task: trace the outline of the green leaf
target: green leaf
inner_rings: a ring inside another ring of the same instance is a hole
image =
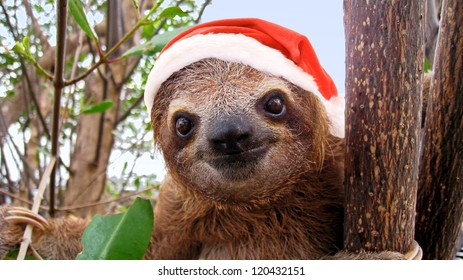
[[[3,256],[3,260],[17,260],[18,255],[19,253],[19,249],[13,249],[13,250],[8,252]],[[34,256],[30,255],[26,255],[25,258],[25,260],[37,260]]]
[[[84,251],[77,256],[77,260],[134,260],[141,259],[144,255],[148,247],[151,236],[153,225],[153,210],[150,202],[141,198],[137,198],[132,206],[125,212],[120,214],[105,216],[96,215],[88,226],[83,235],[82,240]]]
[[[35,59],[30,50],[29,37],[28,38],[27,36],[23,38],[22,42],[16,42],[12,50],[18,54],[22,56],[27,60],[31,62],[35,67],[37,72],[41,75],[46,76],[44,77],[50,76],[40,66]]]
[[[121,172],[121,176],[123,176],[124,175],[128,165],[128,162],[126,161],[123,166],[123,168]]]
[[[156,30],[155,25],[153,24],[152,24],[143,25],[143,26],[141,30],[141,37],[146,39],[151,38]]]
[[[135,136],[140,132],[138,130],[133,123],[128,123],[128,127]]]
[[[134,184],[137,190],[139,189],[140,185],[140,177],[138,177],[134,180]]]
[[[123,57],[135,56],[139,56],[149,51],[154,51],[157,49],[155,44],[154,46],[150,41],[143,44],[133,47],[125,52],[122,56]]]
[[[183,11],[182,9],[176,6],[170,6],[172,7],[168,7],[161,12],[159,16],[161,18],[173,18],[176,16],[182,17],[184,16],[188,16],[188,13]]]
[[[145,131],[151,131],[152,129],[152,125],[149,121],[148,123],[146,123],[145,127]],[[146,106],[145,107],[146,109]]]
[[[31,56],[30,47],[30,41],[28,36],[25,36],[23,39],[22,44],[24,48],[24,49],[29,56]]]
[[[108,100],[106,100],[96,104],[92,105],[82,110],[82,114],[102,113],[106,111],[113,106],[113,102]]]
[[[18,54],[22,55],[23,57],[27,58],[27,53],[24,48],[23,44],[19,42],[15,42],[15,44],[12,49],[12,50]]]
[[[29,38],[28,36],[25,36],[22,41],[23,42],[15,42],[15,44],[12,49],[13,51],[22,56],[27,60],[33,62],[35,62],[35,60],[30,51],[30,47]]]
[[[69,3],[69,9],[74,19],[81,28],[85,33],[89,37],[96,42],[98,41],[94,31],[93,30],[90,26],[82,6],[82,3],[78,0],[70,0]]]
[[[149,41],[143,44],[134,47],[125,52],[122,57],[134,56],[138,56],[148,52],[152,52],[155,53],[161,51],[167,43],[171,40],[177,35],[191,27],[182,27],[155,36]]]
[[[36,11],[40,13],[44,11],[44,10],[41,5],[39,5],[35,4],[34,7]]]

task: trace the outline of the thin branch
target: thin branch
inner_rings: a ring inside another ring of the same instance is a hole
[[[35,257],[36,260],[44,260],[37,251],[32,245],[28,246],[30,247],[33,257]]]
[[[121,40],[120,40],[108,51],[101,57],[97,63],[93,65],[82,74],[74,79],[64,81],[64,86],[66,86],[77,83],[79,81],[84,79],[97,68],[102,64],[106,63],[115,62],[113,61],[109,61],[109,59],[113,53],[115,53],[121,45],[127,41],[141,26],[145,25],[148,19],[157,9],[161,5],[163,1],[159,1],[148,13],[147,15],[137,22],[131,30],[123,36]]]
[[[13,193],[0,189],[0,193],[1,193],[24,203],[32,206],[33,204],[33,202],[32,202],[17,195],[16,195]],[[40,209],[43,210],[48,210],[48,207],[42,206],[40,206]]]
[[[19,164],[17,159],[14,157],[13,156],[14,163],[17,170],[21,170],[20,164]],[[19,174],[22,180],[25,182],[27,181],[27,179],[24,173],[24,172],[20,172],[20,174]],[[9,146],[11,145],[7,145],[11,154],[13,155],[14,154],[13,149]],[[29,168],[26,168],[25,172],[31,172]],[[14,144],[12,145],[16,148],[17,148]],[[21,156],[19,153],[18,155],[21,157]],[[35,177],[31,177],[34,178],[35,180]],[[31,175],[29,174],[28,174],[29,176]],[[25,167],[27,167],[26,165]]]
[[[76,76],[77,68],[81,53],[82,53],[84,40],[84,34],[83,30],[79,29],[78,34],[78,44],[74,54],[74,59],[71,70],[70,77],[72,79]],[[72,84],[69,90],[69,93],[66,99],[64,107],[69,108],[70,97],[74,95],[73,94],[74,90],[75,92],[76,84]],[[66,118],[64,117],[62,120],[61,126],[62,126]],[[87,4],[86,9],[89,9],[88,8],[90,1]]]
[[[79,29],[78,33],[77,46],[74,55],[74,59],[73,64],[71,70],[70,77],[71,79],[75,77],[76,75],[78,63],[83,49],[84,39],[85,38],[84,33],[82,29]],[[68,111],[70,107],[69,105],[71,98],[71,96],[74,96],[75,88],[76,88],[76,84],[74,84],[70,86],[66,99],[64,103],[64,109],[65,107]],[[62,128],[69,114],[65,114],[61,120],[60,125],[60,130],[62,130]],[[88,11],[91,1],[88,1],[85,8]],[[71,171],[69,167],[65,166],[70,175]],[[71,146],[73,146],[72,143],[72,133],[70,137]],[[60,159],[60,164],[64,165],[61,160]],[[72,108],[74,108],[75,106],[74,102]]]
[[[56,157],[51,157],[50,161],[47,166],[40,182],[38,190],[36,195],[34,201],[31,212],[38,214],[40,206],[46,187],[46,183],[52,172],[52,169],[55,169]],[[17,259],[20,260],[24,260],[27,250],[31,242],[31,239],[33,227],[32,225],[28,224],[26,227],[23,237],[23,240],[20,246],[20,250]]]
[[[207,6],[213,1],[211,0],[206,0],[202,5],[199,11],[198,16],[194,22],[196,23],[194,24],[198,24],[201,19],[203,14],[206,7]]]
[[[54,88],[55,86],[54,99],[52,132],[52,138],[51,157],[58,157],[59,140],[58,142],[59,134],[59,124],[61,104],[61,97],[64,84],[64,74],[65,56],[66,28],[67,6],[67,0],[57,0],[57,33],[56,37],[57,39],[56,50],[55,71]],[[51,173],[50,182],[50,200],[49,198],[50,206],[49,213],[52,218],[54,214],[56,174],[57,166],[54,165],[54,167]]]
[[[112,48],[120,39],[121,33],[123,33],[121,24],[122,18],[120,14],[120,3],[117,1],[110,1],[107,5],[107,13],[106,48]],[[103,141],[104,127],[105,123],[104,121],[107,113],[103,112],[100,116],[98,130],[98,135],[96,145],[94,162],[98,164],[100,160],[101,148]],[[110,77],[113,77],[111,71],[110,67],[107,63],[105,66],[105,71],[104,75],[102,79],[103,85],[102,100],[106,100],[108,97],[110,86]],[[113,81],[114,87],[116,83]]]
[[[31,123],[30,114],[27,105],[26,107],[27,115],[27,120],[23,128],[22,135],[22,141],[24,153],[24,157],[28,160],[23,160],[23,168],[26,169],[29,164],[29,154],[28,143],[26,139],[26,135],[25,131],[29,125],[30,121]],[[30,173],[28,172],[24,174],[26,179],[24,182],[26,192],[28,196],[32,194],[31,193],[32,187],[30,183],[31,180],[28,175]],[[34,139],[35,138],[32,138],[33,134],[32,132],[31,134],[31,138],[29,143],[33,145]],[[37,169],[40,173],[40,167],[38,163]],[[35,170],[35,168],[29,172],[33,174]],[[32,122],[31,126],[35,125]],[[31,165],[31,169],[33,168]]]
[[[129,181],[134,173],[135,166],[137,165],[137,162],[140,157],[142,153],[140,151],[138,149],[135,155],[135,159],[132,164],[129,172],[122,183],[121,190],[120,188],[119,196],[121,196],[125,191],[126,186],[128,185]]]
[[[57,210],[60,211],[70,211],[85,208],[92,207],[100,205],[102,205],[114,202],[119,201],[125,200],[138,195],[145,192],[155,189],[158,189],[160,184],[159,182],[155,182],[157,183],[155,185],[137,192],[130,194],[121,197],[100,202],[90,203],[67,207],[58,208]]]
[[[1,161],[0,163],[2,168],[5,171],[4,178],[6,178],[8,182],[8,184],[10,187],[13,183],[12,179],[11,178],[9,169],[8,164],[5,158],[5,153],[3,147],[3,145],[0,145],[0,153]]]
[[[136,196],[140,194],[154,189],[158,189],[160,185],[160,182],[155,182],[153,186],[144,189],[134,193],[128,194],[127,195],[116,198],[98,202],[78,205],[67,207],[60,207],[54,210],[62,212],[67,211],[71,211],[84,208],[107,204],[114,202],[126,200],[132,197]],[[31,205],[33,205],[33,203],[14,194],[0,189],[0,193],[4,194],[24,203]],[[40,205],[40,209],[46,211],[50,208],[45,206]]]
[[[25,171],[35,184],[38,184],[38,179],[36,179],[33,173],[32,169],[29,165],[27,160],[24,155],[22,155],[20,150],[18,146],[16,144],[13,138],[7,129],[7,128],[4,122],[4,119],[2,111],[0,109],[0,132],[1,134],[6,136],[10,139],[11,145],[13,145],[15,151],[21,160],[23,162]],[[19,165],[17,166],[18,170],[20,170]],[[21,176],[25,176],[22,174],[21,172]],[[23,178],[25,182],[26,182],[25,178]],[[12,153],[12,149],[10,148],[10,149]]]
[[[142,101],[144,97],[144,94],[141,94],[133,104],[126,110],[122,116],[118,118],[116,122],[116,126],[120,123],[124,121],[125,119],[131,115],[131,111],[138,106]]]

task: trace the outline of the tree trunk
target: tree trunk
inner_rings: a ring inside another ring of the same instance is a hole
[[[429,97],[424,130],[423,151],[421,159],[419,189],[419,199],[417,203],[416,239],[422,246],[424,259],[452,259],[455,254],[455,246],[463,218],[463,2],[459,0],[445,0],[441,12],[442,19],[435,57],[434,72]]]
[[[414,238],[414,224],[416,197],[416,189],[418,180],[419,138],[420,116],[421,112],[422,74],[424,58],[424,1],[417,0],[409,1],[404,5],[399,1],[391,1],[386,4],[381,1],[357,1],[345,0],[344,5],[347,55],[346,64],[346,154],[345,169],[346,187],[345,248],[350,251],[357,252],[362,249],[369,251],[392,251],[407,252]]]

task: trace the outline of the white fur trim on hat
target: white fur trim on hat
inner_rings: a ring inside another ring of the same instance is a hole
[[[317,95],[323,100],[323,99],[312,76],[305,72],[292,61],[286,58],[280,51],[264,45],[255,39],[241,34],[199,34],[179,41],[174,44],[163,52],[155,63],[147,79],[144,96],[145,104],[150,112],[156,94],[163,82],[169,78],[172,74],[193,63],[206,58],[216,58],[231,62],[243,63],[265,73],[284,78],[294,84]]]
[[[325,101],[324,104],[326,109],[327,115],[331,122],[330,131],[332,135],[342,138],[344,138],[345,134],[345,98],[344,94],[338,94],[338,96],[332,97],[329,101]]]

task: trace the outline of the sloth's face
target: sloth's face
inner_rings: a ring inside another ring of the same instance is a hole
[[[323,144],[327,131],[326,117],[319,100],[314,96],[280,78],[270,76],[247,66],[235,63],[228,63],[215,59],[208,59],[194,64],[174,74],[162,87],[156,98],[152,115],[155,134],[172,177],[214,199],[238,202],[243,198],[267,199],[277,193],[284,192],[283,186],[291,184],[303,172],[319,170],[323,152]]]

